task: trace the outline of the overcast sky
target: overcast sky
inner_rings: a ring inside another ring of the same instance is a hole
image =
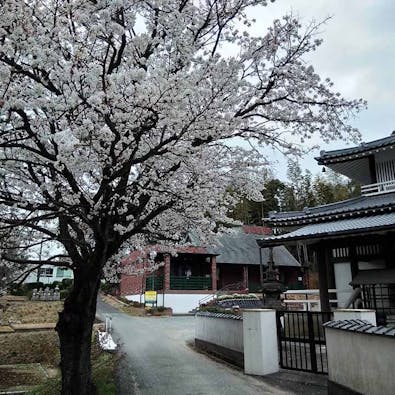
[[[395,104],[395,0],[278,0],[254,12],[253,16],[257,21],[253,31],[262,36],[273,19],[278,18],[291,11],[300,17],[302,24],[307,24],[312,20],[321,21],[328,17],[332,17],[322,28],[321,37],[324,41],[315,53],[311,55],[311,63],[322,78],[329,77],[335,84],[334,89],[340,92],[347,98],[362,98],[368,101],[368,109],[359,114],[351,123],[361,131],[363,141],[369,141],[388,136],[395,128],[394,110]],[[320,170],[313,158],[319,154],[320,149],[328,150],[345,147],[345,142],[338,141],[325,145],[311,154],[302,161],[302,166],[308,168],[316,175]],[[279,155],[274,155],[270,152],[271,159],[282,161],[276,167],[276,177],[285,178],[284,162]]]

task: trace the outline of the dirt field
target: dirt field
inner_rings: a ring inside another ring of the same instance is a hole
[[[59,342],[57,334],[53,329],[49,331],[25,332],[18,333],[0,334],[0,365],[35,363],[40,363],[44,365],[51,365],[56,366],[59,362]]]
[[[63,302],[59,301],[46,302],[42,301],[9,302],[5,303],[0,301],[4,309],[1,318],[2,323],[5,325],[15,323],[55,323],[58,319],[58,313],[63,309]]]
[[[46,379],[46,373],[43,369],[40,364],[23,364],[19,365],[12,365],[0,366],[0,389],[13,388],[17,389],[21,386],[29,386],[33,385],[40,384]]]
[[[39,385],[33,394],[38,395],[54,395],[59,393],[60,373],[58,369],[60,358],[58,333],[53,330],[16,331],[11,333],[0,333],[0,390],[6,389],[11,391],[22,390]],[[32,329],[44,323],[55,323],[58,319],[58,312],[62,310],[63,302],[47,302],[14,300],[1,298],[0,303],[3,311],[1,317],[2,323],[15,325],[15,328],[25,326],[16,324],[31,324]],[[115,394],[115,385],[113,372],[116,359],[115,355],[103,353],[95,340],[92,344],[92,359],[94,374],[94,379],[98,386],[100,394]],[[97,330],[102,324],[95,324],[93,333]]]

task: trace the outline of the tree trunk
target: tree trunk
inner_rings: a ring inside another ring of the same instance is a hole
[[[74,285],[72,291],[65,301],[64,305],[64,309],[59,315],[59,320],[56,327],[60,341],[62,384],[62,395],[91,395],[96,394],[96,390],[91,378],[91,344],[93,323],[95,318],[97,296],[100,283],[100,272],[95,268],[85,269],[79,269],[74,272]]]

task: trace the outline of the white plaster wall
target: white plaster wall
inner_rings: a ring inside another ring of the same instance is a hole
[[[274,373],[279,371],[279,361],[277,336],[276,315],[275,310],[265,309],[252,309],[243,311],[244,359],[244,367],[245,373],[255,375],[264,375]]]
[[[125,297],[127,300],[142,303],[144,303],[144,295],[136,294],[132,294],[134,295],[125,295]]]
[[[183,314],[188,313],[199,306],[199,301],[208,296],[207,294],[164,294],[158,293],[158,306],[172,307],[173,313],[178,314]],[[137,294],[135,295],[126,295],[126,299],[138,302],[144,303],[144,295]]]
[[[217,318],[200,316],[196,316],[195,321],[195,338],[221,346],[229,349],[243,353],[243,321],[239,320],[222,318]]]
[[[369,322],[373,325],[376,326],[376,314],[375,310],[363,309],[338,309],[334,311],[334,321],[352,320],[355,319],[361,320],[365,320]]]
[[[187,313],[196,308],[199,307],[199,301],[208,296],[207,294],[164,294],[164,306],[168,307],[172,307],[173,313],[180,314]],[[159,298],[161,301],[162,304],[162,300]]]
[[[371,335],[330,328],[326,328],[326,336],[328,360],[329,378],[332,381],[342,385],[362,394],[377,395],[393,395],[395,392],[395,338],[387,336]]]

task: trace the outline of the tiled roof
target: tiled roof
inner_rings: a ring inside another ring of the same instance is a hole
[[[177,253],[211,255],[217,255],[216,262],[218,263],[252,265],[260,265],[260,255],[258,246],[256,240],[269,233],[269,228],[255,226],[253,227],[243,227],[237,228],[228,234],[224,234],[218,238],[216,245],[211,247],[203,246],[197,235],[193,232],[189,232],[189,242],[196,244],[191,246],[181,247],[177,249]],[[156,246],[148,246],[143,250],[134,251],[122,261],[123,265],[134,263],[144,263],[150,251],[154,250],[159,253],[165,253],[169,251],[165,246],[154,245]],[[276,265],[283,266],[300,267],[300,264],[284,246],[278,246],[273,249],[273,258]],[[267,264],[269,257],[269,249],[262,249],[262,261],[263,265]],[[252,233],[254,229],[256,233]]]
[[[366,143],[362,143],[359,145],[354,147],[343,149],[328,151],[321,151],[320,156],[315,158],[318,162],[319,165],[324,165],[338,161],[345,157],[358,157],[362,154],[366,154],[371,153],[368,151],[374,151],[385,147],[392,146],[395,142],[395,135],[393,132],[390,136],[380,139]]]
[[[259,248],[256,242],[257,239],[262,237],[262,235],[250,234],[252,233],[246,234],[241,228],[232,233],[223,235],[219,238],[217,246],[208,249],[208,251],[214,254],[218,254],[216,263],[241,264],[259,265],[260,261]],[[300,266],[300,264],[289,252],[284,246],[278,246],[273,249],[273,258],[276,265],[281,266]],[[269,258],[269,249],[262,249],[262,261],[265,266]]]
[[[216,304],[221,307],[224,308],[231,308],[235,306],[238,306],[239,308],[246,309],[252,309],[263,308],[264,306],[263,301],[259,299],[247,299],[243,298],[245,299],[234,299],[218,300]]]
[[[308,225],[286,234],[282,235],[269,237],[260,239],[259,244],[263,247],[273,245],[278,245],[287,242],[300,240],[304,240],[350,234],[360,234],[376,230],[389,229],[395,228],[395,212],[385,214],[348,219],[312,224]]]
[[[276,226],[298,225],[299,224],[315,222],[319,219],[322,220],[325,218],[332,219],[362,215],[371,214],[382,210],[391,211],[395,209],[395,192],[369,196],[360,196],[356,198],[325,205],[308,208],[306,208],[302,211],[296,211],[277,213],[270,213],[268,222]]]
[[[218,313],[202,311],[196,313],[196,316],[199,316],[211,318],[234,319],[232,320],[243,320],[243,317],[241,316],[236,315],[228,313]]]
[[[369,321],[364,320],[360,320],[354,319],[356,320],[346,320],[330,321],[322,325],[327,328],[346,330],[361,333],[375,335],[388,336],[395,337],[395,327],[376,326],[372,325]]]

